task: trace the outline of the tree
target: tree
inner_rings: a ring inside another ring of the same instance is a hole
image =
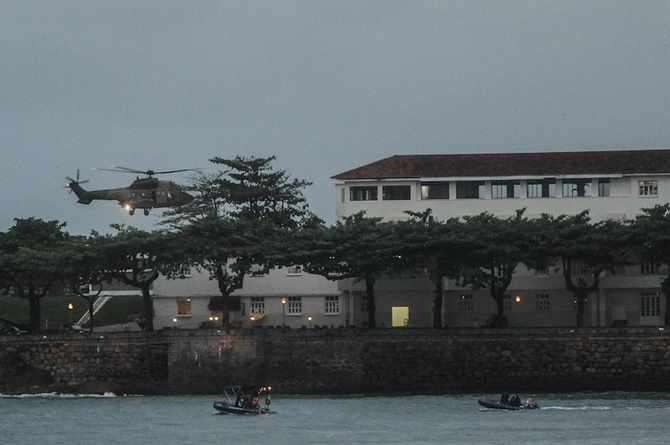
[[[463,224],[456,218],[451,218],[444,222],[436,222],[432,215],[432,209],[421,213],[407,212],[412,218],[397,224],[396,238],[401,246],[402,252],[403,268],[426,271],[435,288],[433,303],[433,328],[443,327],[442,314],[444,287],[443,282],[444,278],[459,279],[460,261],[470,249],[464,241],[461,232]]]
[[[166,223],[178,230],[183,257],[200,269],[208,271],[211,278],[216,279],[222,298],[211,301],[210,310],[222,310],[223,325],[229,324],[230,295],[242,286],[245,278],[255,266],[266,270],[285,263],[282,255],[275,254],[282,238],[307,225],[318,224],[320,220],[309,210],[301,189],[311,184],[305,181],[290,178],[284,170],[275,170],[272,165],[275,157],[262,158],[237,156],[233,159],[214,158],[209,160],[215,164],[225,166],[225,170],[212,174],[199,174],[189,190],[195,193],[195,199],[188,205],[166,212]]]
[[[212,279],[216,280],[220,296],[211,300],[209,310],[222,312],[222,324],[227,325],[229,321],[231,293],[243,287],[244,279],[254,266],[262,267],[267,271],[269,267],[269,245],[275,237],[276,228],[266,221],[250,221],[245,219],[225,218],[211,216],[196,221],[180,229],[174,236],[175,242],[170,244],[179,252],[182,261],[172,261],[173,269],[168,276],[176,276],[186,265],[193,265],[200,271],[206,271]]]
[[[146,330],[153,330],[153,302],[150,291],[152,283],[159,277],[161,268],[168,258],[173,261],[171,257],[172,245],[166,241],[166,234],[160,231],[148,232],[132,227],[115,224],[111,226],[118,231],[112,235],[95,236],[91,238],[91,244],[99,256],[100,260],[100,267],[108,283],[117,280],[140,290],[142,295]]]
[[[364,211],[344,218],[331,227],[315,226],[300,232],[298,241],[294,243],[295,250],[292,254],[295,262],[302,264],[305,271],[325,277],[331,280],[339,280],[351,278],[365,283],[368,316],[367,327],[376,328],[376,307],[374,289],[376,281],[393,268],[393,263],[398,261],[400,251],[392,236],[392,228],[395,223],[383,222],[381,218],[366,218]]]
[[[0,274],[8,292],[29,301],[30,313],[30,328],[32,332],[39,332],[40,328],[41,310],[40,300],[47,295],[51,289],[63,284],[64,275],[61,266],[69,254],[66,241],[70,235],[63,230],[66,224],[55,221],[47,221],[30,217],[26,219],[15,219],[15,225],[0,237]]]
[[[633,236],[640,251],[641,256],[660,264],[670,265],[670,204],[658,205],[651,208],[643,208],[642,213],[632,225]],[[670,267],[668,273],[661,282],[661,288],[666,300],[666,308],[664,318],[664,326],[670,326]]]
[[[496,304],[497,312],[493,316],[492,323],[493,327],[506,327],[508,322],[504,314],[504,301],[505,293],[511,282],[516,267],[528,257],[529,248],[533,241],[529,234],[533,233],[531,224],[524,215],[524,210],[518,210],[516,216],[504,219],[498,218],[487,212],[474,216],[464,216],[465,223],[463,240],[473,247],[464,256],[461,265],[459,284],[468,286],[475,290],[487,288]]]
[[[61,266],[65,276],[65,283],[72,293],[84,299],[88,303],[89,326],[92,333],[94,329],[94,304],[97,298],[100,294],[105,283],[110,281],[108,274],[103,265],[103,255],[97,250],[88,237],[82,236],[70,237],[69,244],[69,251],[70,253]],[[93,232],[92,237],[98,236],[97,232]],[[87,292],[82,291],[83,288],[87,288]]]
[[[584,317],[587,298],[590,293],[596,292],[599,288],[601,274],[606,270],[613,270],[615,266],[628,264],[629,260],[627,255],[630,246],[628,233],[619,222],[611,220],[596,223],[592,223],[587,210],[576,215],[561,215],[556,217],[544,214],[541,221],[544,227],[544,255],[548,258],[553,258],[560,262],[567,290],[575,295],[577,308],[576,327],[582,327],[584,323]]]

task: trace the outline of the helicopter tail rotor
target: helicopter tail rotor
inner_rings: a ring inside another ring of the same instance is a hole
[[[89,196],[88,192],[82,188],[80,184],[83,184],[89,182],[88,180],[80,180],[80,171],[81,170],[77,169],[76,179],[69,177],[65,177],[69,181],[65,188],[70,188],[70,193],[74,192],[77,196],[79,198],[77,202],[84,204],[89,204],[92,200]]]

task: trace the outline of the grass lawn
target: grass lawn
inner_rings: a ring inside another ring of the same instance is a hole
[[[62,326],[71,322],[76,323],[89,308],[88,300],[75,296],[48,296],[41,299],[41,323],[43,327],[47,321],[50,326]],[[117,296],[108,301],[99,312],[95,315],[94,320],[96,326],[125,323],[137,317],[143,318],[143,309],[142,298],[138,296]],[[6,296],[0,296],[0,317],[25,325],[29,325],[29,301],[22,298]],[[73,310],[69,310],[69,303],[73,306]]]

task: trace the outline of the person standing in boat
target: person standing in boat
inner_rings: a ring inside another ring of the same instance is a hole
[[[505,405],[509,405],[509,394],[507,393],[502,393],[500,400],[500,403]]]

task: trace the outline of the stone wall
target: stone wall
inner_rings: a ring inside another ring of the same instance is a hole
[[[591,390],[670,390],[670,334],[657,328],[588,329],[474,329],[452,330],[415,329],[332,329],[310,330],[256,329],[178,331],[100,335],[94,334],[0,338],[0,393],[12,392],[14,378],[30,373],[50,381],[38,383],[30,392],[45,388],[63,392],[97,392],[105,390],[126,393],[162,394],[217,394],[225,384],[260,383],[272,385],[277,393],[439,393],[557,392]],[[25,381],[19,389],[26,391]]]
[[[119,394],[162,394],[167,392],[167,350],[164,337],[158,333],[143,333],[139,335],[63,333],[15,337],[0,337],[0,394],[48,392],[71,393],[102,393],[110,391]]]

